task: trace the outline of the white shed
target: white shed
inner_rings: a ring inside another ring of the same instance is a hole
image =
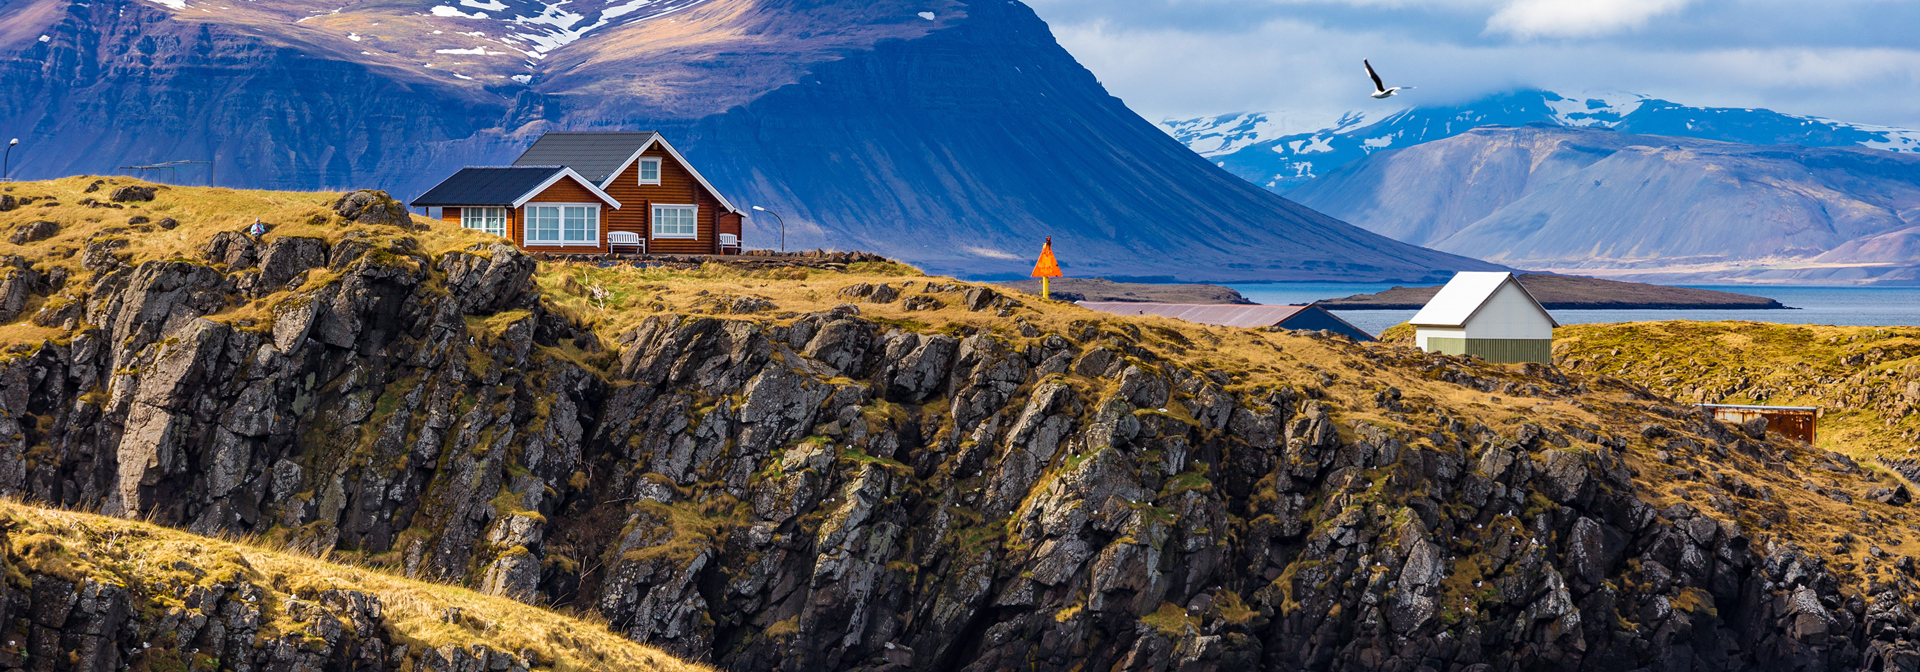
[[[1422,350],[1456,355],[1469,354],[1479,356],[1490,362],[1531,362],[1550,363],[1553,329],[1559,326],[1544,307],[1531,295],[1511,272],[1460,272],[1409,321],[1415,327],[1417,344]]]

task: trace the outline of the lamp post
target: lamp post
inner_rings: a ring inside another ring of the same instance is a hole
[[[756,205],[751,208],[756,211],[763,212],[775,216],[781,227],[781,251],[785,253],[785,235],[784,220],[776,213],[761,206]]]
[[[12,148],[19,143],[19,138],[12,138],[9,143],[5,151],[4,159],[0,161],[0,181],[10,181],[10,153]]]

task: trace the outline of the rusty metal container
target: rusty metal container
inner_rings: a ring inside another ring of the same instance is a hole
[[[1766,418],[1768,431],[1780,433],[1786,437],[1812,444],[1817,440],[1817,424],[1820,413],[1819,407],[1800,407],[1743,405],[1698,404],[1703,408],[1709,409],[1717,420],[1733,423],[1742,423],[1755,418]]]

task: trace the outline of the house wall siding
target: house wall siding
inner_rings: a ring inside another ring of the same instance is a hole
[[[464,227],[463,214],[463,207],[442,207],[441,220],[457,227]],[[504,208],[506,217],[506,231],[508,239],[517,244],[519,240],[516,231],[516,223],[519,219],[517,210],[509,208]]]
[[[1552,363],[1551,349],[1553,342],[1549,339],[1488,339],[1466,338],[1429,337],[1423,349],[1433,352],[1452,355],[1474,355],[1492,363],[1520,363],[1525,362]]]
[[[1433,343],[1439,339],[1463,340],[1467,337],[1466,329],[1452,328],[1420,327],[1416,331],[1416,341],[1417,347],[1423,350],[1434,352],[1442,352],[1434,347]],[[1446,352],[1443,354],[1464,354],[1464,350],[1460,352]]]
[[[609,231],[630,231],[640,234],[647,242],[647,250],[651,253],[668,254],[714,254],[718,253],[716,220],[720,206],[715,198],[702,187],[687,168],[678,162],[662,147],[656,144],[642,156],[661,159],[661,185],[643,185],[639,184],[639,160],[628,166],[603,190],[623,205],[606,217]],[[653,204],[698,205],[696,222],[698,235],[695,239],[657,239],[652,237],[651,217]]]
[[[1476,339],[1552,339],[1552,319],[1518,285],[1516,281],[1509,280],[1498,289],[1466,323],[1467,337]]]

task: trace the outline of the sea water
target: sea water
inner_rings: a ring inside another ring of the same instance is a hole
[[[1920,326],[1920,287],[1835,287],[1716,285],[1691,287],[1773,298],[1793,310],[1556,310],[1551,313],[1560,324],[1572,324],[1667,320],[1743,320],[1793,324],[1812,324],[1854,326]],[[1302,303],[1384,291],[1398,285],[1394,283],[1274,283],[1227,285],[1256,303],[1277,305]],[[1333,313],[1359,328],[1376,335],[1387,328],[1409,320],[1417,310],[1341,310]]]

